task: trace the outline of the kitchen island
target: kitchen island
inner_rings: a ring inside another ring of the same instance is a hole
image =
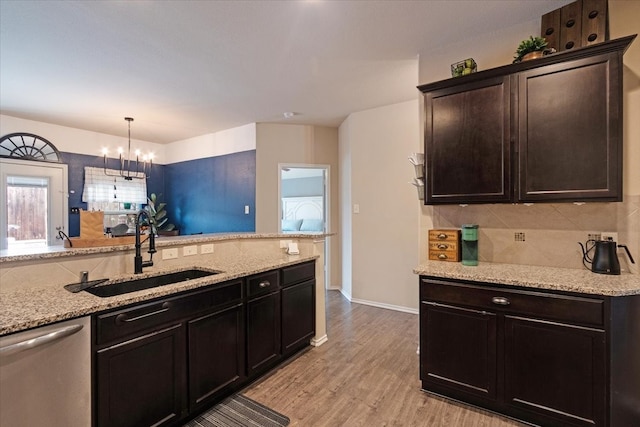
[[[489,409],[524,421],[553,426],[619,426],[640,425],[640,277],[630,274],[615,276],[602,275],[583,270],[485,263],[473,268],[456,263],[429,261],[415,268],[414,272],[420,275],[420,373],[423,390]]]
[[[320,345],[325,341],[323,267],[324,235],[235,235],[226,234],[160,239],[154,264],[140,274],[133,274],[133,246],[72,249],[50,248],[31,254],[3,253],[0,259],[0,338],[3,358],[0,380],[3,410],[0,424],[5,425],[100,426],[179,425],[249,383],[311,344]],[[72,293],[64,289],[64,285],[79,282],[79,272],[89,272],[90,280],[105,277],[109,281],[96,285],[103,290],[95,294],[114,295],[110,290],[132,280],[157,280],[157,276],[192,269],[214,274],[178,282],[112,296],[100,297],[84,291]],[[291,240],[298,244],[299,254],[289,254],[281,245]],[[76,376],[60,378],[57,374],[63,366],[72,366]],[[42,410],[30,410],[35,392]],[[65,394],[54,393],[59,388],[65,388]],[[31,348],[39,340],[43,345]]]
[[[0,336],[137,302],[173,294],[310,260],[317,259],[316,280],[323,284],[324,238],[330,234],[282,234],[225,233],[191,236],[163,237],[156,240],[158,252],[154,259],[154,266],[135,278],[141,278],[188,268],[207,268],[221,272],[213,276],[107,298],[100,298],[85,292],[73,294],[63,289],[64,285],[79,282],[79,271],[88,271],[90,279],[109,278],[109,284],[133,278],[133,245],[73,249],[56,246],[25,252],[0,251]],[[314,341],[320,344],[326,340],[324,312],[324,291],[320,285],[316,296],[318,317],[316,328],[319,334]],[[177,248],[180,254],[188,247],[198,247],[197,255],[163,259],[162,249]],[[288,255],[279,242],[285,240],[297,242],[301,252],[297,255]],[[212,253],[202,253],[202,245],[212,245]]]

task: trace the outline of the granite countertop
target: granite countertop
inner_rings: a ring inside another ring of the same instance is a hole
[[[640,294],[640,275],[631,274],[611,275],[597,274],[585,269],[576,269],[495,263],[481,263],[477,266],[465,266],[460,263],[432,261],[426,261],[414,269],[414,274],[443,278],[474,281],[548,290],[572,292],[606,296],[615,296],[636,295]]]
[[[334,235],[336,233],[213,233],[209,234],[190,235],[180,236],[163,236],[156,239],[156,248],[182,245],[199,244],[219,241],[243,239],[311,239],[322,238]],[[72,256],[115,252],[135,249],[133,244],[127,245],[105,246],[85,248],[65,248],[62,246],[50,246],[42,248],[29,248],[25,250],[0,250],[0,264],[6,262],[38,260]]]
[[[157,271],[151,273],[135,275],[136,279],[148,277],[189,268],[217,271],[221,273],[202,278],[106,298],[97,297],[87,292],[72,293],[64,289],[63,285],[34,289],[26,289],[0,292],[0,336],[68,319],[80,317],[126,305],[165,296],[283,267],[317,259],[316,255],[311,256],[278,254],[266,254],[264,255],[248,255],[240,257],[228,257],[216,261],[206,268],[199,266],[186,267]],[[134,275],[121,275],[109,279],[103,286],[131,279]]]

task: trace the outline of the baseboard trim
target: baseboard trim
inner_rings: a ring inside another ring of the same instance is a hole
[[[310,344],[315,347],[319,347],[320,346],[328,341],[328,338],[326,334],[321,337],[315,337],[311,339]]]
[[[338,289],[343,296],[350,302],[352,302],[352,298],[350,294],[345,293],[344,289],[341,287],[342,288]]]
[[[407,307],[388,304],[371,301],[352,298],[349,302],[356,303],[376,307],[386,309],[397,311],[418,315],[419,313],[418,309],[415,309]]]

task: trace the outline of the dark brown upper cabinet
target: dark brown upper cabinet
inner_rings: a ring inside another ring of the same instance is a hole
[[[636,35],[603,43],[551,55],[535,60],[505,66],[417,87],[424,93],[425,108],[425,204],[603,201],[622,201],[622,56]]]

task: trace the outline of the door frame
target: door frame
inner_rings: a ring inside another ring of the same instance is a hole
[[[283,170],[288,168],[307,169],[323,169],[324,173],[324,190],[323,194],[324,224],[324,233],[328,233],[331,228],[331,166],[327,164],[288,163],[278,163],[278,232],[282,235],[282,218],[283,214],[282,209],[282,174]],[[330,259],[331,254],[329,242],[325,238],[324,251],[324,289],[330,289],[331,266]]]
[[[53,191],[49,191],[48,200],[48,208],[52,209],[52,203],[55,197],[61,197],[61,216],[60,221],[63,232],[68,233],[69,224],[68,205],[68,165],[61,163],[23,160],[19,159],[1,158],[0,165],[26,166],[40,168],[43,172],[55,169],[62,171],[62,180],[60,194],[53,194]],[[20,175],[13,173],[6,173],[3,167],[0,176],[0,181],[2,184],[2,189],[0,193],[0,220],[3,225],[7,222],[6,201],[6,175]],[[52,220],[52,215],[48,215],[48,227],[47,246],[61,245],[64,241],[56,239],[57,233],[56,226]],[[7,250],[7,245],[6,236],[0,236],[0,250]],[[24,173],[23,176],[38,176],[28,173]]]

